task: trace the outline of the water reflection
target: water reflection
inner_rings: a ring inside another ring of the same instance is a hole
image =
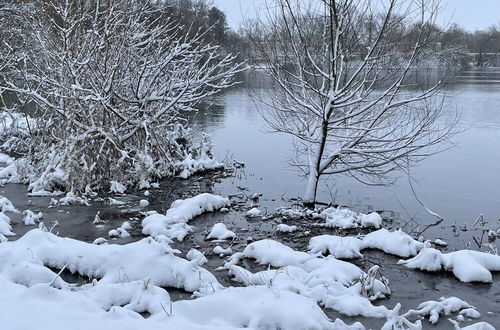
[[[487,82],[500,77],[500,70],[488,73],[462,73],[446,89],[446,106],[451,116],[458,111],[463,113],[458,127],[465,130],[452,139],[457,147],[427,159],[413,170],[413,175],[418,181],[416,191],[425,202],[450,222],[473,222],[480,213],[484,213],[486,219],[491,221],[500,218],[500,113],[498,106],[500,102],[500,84]],[[249,86],[264,84],[264,89],[272,88],[270,81],[259,73],[252,72],[247,74],[246,83],[225,93],[216,99],[212,105],[200,111],[196,116],[197,123],[213,138],[215,156],[223,160],[228,154],[246,163],[246,172],[232,182],[222,182],[217,189],[228,191],[234,190],[238,186],[248,187],[251,191],[263,193],[269,207],[277,206],[282,196],[292,197],[301,196],[306,182],[287,164],[291,154],[292,140],[289,136],[265,133],[266,125],[257,111],[257,106],[249,94]],[[368,187],[346,176],[328,179],[320,188],[320,200],[334,200],[338,203],[363,209],[394,210],[404,215],[429,221],[433,220],[422,208],[413,196],[406,178],[402,177],[392,187]],[[481,76],[486,82],[477,84]]]

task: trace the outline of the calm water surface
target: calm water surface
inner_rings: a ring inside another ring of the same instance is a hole
[[[471,223],[482,213],[490,223],[496,223],[500,216],[500,72],[471,71],[461,74],[459,82],[449,86],[446,92],[446,105],[448,113],[452,115],[458,111],[462,113],[459,128],[464,130],[452,139],[456,147],[424,160],[411,174],[419,181],[414,186],[419,196],[428,206],[450,222]],[[229,91],[219,97],[212,106],[199,112],[196,119],[200,125],[213,139],[215,156],[219,159],[230,157],[246,163],[246,167],[235,179],[223,182],[215,188],[227,193],[238,191],[237,186],[247,187],[250,193],[262,192],[266,207],[275,207],[283,203],[281,197],[287,198],[301,196],[305,188],[305,180],[287,163],[291,154],[292,138],[286,135],[266,132],[266,124],[260,116],[247,88],[241,87]],[[426,213],[413,196],[406,177],[400,177],[395,185],[387,187],[366,186],[350,178],[342,176],[328,179],[320,188],[319,200],[330,201],[362,210],[391,210],[397,212],[403,217],[412,217],[424,222],[435,220]]]

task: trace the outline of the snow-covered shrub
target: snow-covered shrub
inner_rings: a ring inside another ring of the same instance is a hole
[[[82,2],[49,0],[37,4],[33,13],[26,13],[25,19],[30,21],[28,32],[34,40],[10,55],[8,46],[2,51],[6,67],[0,92],[14,93],[20,102],[32,105],[34,125],[24,132],[29,138],[14,138],[4,147],[26,155],[18,167],[25,181],[30,181],[30,191],[65,190],[83,191],[88,184],[91,189],[108,189],[109,181],[117,181],[129,186],[159,178],[176,175],[187,177],[196,171],[216,168],[221,165],[211,158],[209,140],[204,137],[195,142],[193,131],[189,128],[187,113],[206,98],[233,84],[233,75],[242,69],[231,55],[223,55],[218,46],[206,44],[202,35],[186,36],[181,27],[168,13],[168,4],[163,2],[117,0],[103,6],[100,2],[86,3],[83,7]],[[15,56],[16,60],[9,61],[9,55]]]

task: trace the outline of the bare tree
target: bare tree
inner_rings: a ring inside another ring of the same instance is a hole
[[[132,184],[196,169],[196,158],[209,159],[207,144],[195,145],[183,113],[192,110],[197,103],[233,84],[232,76],[242,68],[235,64],[233,55],[221,55],[218,47],[202,42],[203,34],[188,37],[168,14],[170,9],[164,2],[142,0],[132,1],[119,0],[101,1],[49,0],[38,3],[37,13],[25,21],[35,42],[20,48],[5,42],[2,53],[10,67],[4,69],[2,91],[16,94],[22,102],[31,104],[35,127],[27,139],[17,140],[14,146],[27,154],[27,175],[31,180],[30,189],[55,189],[57,185],[82,191],[88,185],[92,188],[104,188],[111,179]]]
[[[396,169],[405,169],[437,150],[429,148],[448,138],[454,131],[455,118],[445,122],[440,98],[435,98],[441,81],[421,89],[411,83],[411,76],[433,48],[433,38],[436,34],[434,20],[439,10],[439,2],[432,0],[409,1],[401,0],[374,1],[366,0],[328,0],[306,1],[280,0],[268,5],[267,16],[246,29],[259,51],[259,61],[265,61],[263,67],[277,84],[267,98],[260,99],[271,108],[260,111],[272,130],[292,135],[295,139],[295,157],[291,164],[303,170],[308,179],[304,200],[306,204],[315,203],[319,179],[328,175],[347,174],[367,184],[390,184],[390,172]],[[412,27],[412,40],[404,39],[406,25]]]

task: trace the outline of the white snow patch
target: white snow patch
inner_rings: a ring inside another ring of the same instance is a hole
[[[331,207],[324,210],[319,215],[325,219],[325,226],[328,227],[340,228],[345,229],[356,228],[360,226],[363,227],[379,229],[382,224],[382,220],[381,216],[377,212],[373,212],[369,214],[358,214],[350,210],[338,207],[338,208]]]
[[[139,203],[139,204],[141,208],[145,208],[145,207],[149,206],[149,201],[145,199],[141,199]]]
[[[214,224],[210,232],[207,237],[207,239],[226,240],[235,238],[236,236],[234,232],[227,229],[226,225],[222,223],[216,223],[218,224]]]
[[[298,227],[294,225],[279,224],[276,229],[279,232],[284,233],[288,233],[293,232],[298,230]]]
[[[251,209],[246,212],[246,216],[252,218],[252,217],[256,217],[261,216],[262,212],[257,208],[255,207]]]
[[[187,234],[192,230],[187,224],[188,221],[205,212],[211,212],[230,205],[229,199],[220,196],[207,193],[203,193],[194,197],[183,200],[177,200],[172,203],[171,208],[167,210],[166,215],[156,214],[147,216],[142,222],[143,234],[153,236],[164,235],[171,239],[175,239],[182,241]]]
[[[424,248],[425,244],[415,240],[409,235],[399,230],[390,232],[386,229],[381,229],[368,234],[364,237],[363,242],[364,248],[379,249],[387,253],[402,257],[407,257],[416,255],[420,250]]]

